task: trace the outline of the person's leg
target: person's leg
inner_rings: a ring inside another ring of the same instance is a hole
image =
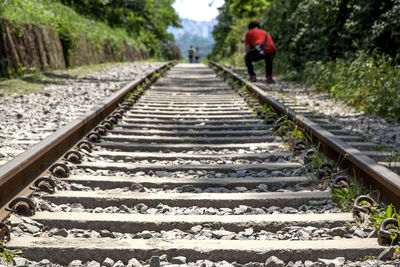
[[[267,83],[275,83],[275,82],[272,77],[273,57],[274,59],[275,54],[266,54],[265,59],[266,75],[266,79]]]
[[[273,59],[275,55],[276,54],[272,54],[268,53],[267,55],[266,53],[265,59],[266,75],[266,77],[272,77],[273,60]]]
[[[255,76],[255,75],[252,62],[255,61],[259,61],[257,60],[261,59],[258,54],[258,52],[254,50],[250,50],[245,56],[245,62],[248,72],[249,75],[251,76]]]

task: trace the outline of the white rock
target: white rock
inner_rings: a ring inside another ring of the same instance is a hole
[[[114,260],[111,259],[107,257],[103,262],[102,265],[106,266],[107,267],[112,267],[114,264],[115,263]]]
[[[284,262],[275,256],[272,256],[268,258],[265,263],[265,267],[282,267],[284,266]]]
[[[129,260],[128,263],[127,267],[140,267],[144,266],[135,258],[133,258]]]
[[[334,259],[323,259],[319,258],[317,262],[323,264],[325,266],[330,267],[334,267],[343,266],[345,262],[345,258],[343,257],[338,257]]]
[[[120,260],[116,262],[113,266],[114,267],[125,267],[125,264]]]
[[[215,238],[220,238],[224,236],[228,236],[233,234],[232,232],[224,230],[215,230],[211,232],[213,236],[217,237]]]

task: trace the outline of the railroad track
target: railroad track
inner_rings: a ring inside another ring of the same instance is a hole
[[[88,114],[89,125],[77,122],[52,136],[45,144],[39,145],[21,156],[25,160],[3,166],[0,170],[2,195],[8,191],[16,178],[19,189],[13,189],[18,201],[13,201],[9,194],[1,199],[5,204],[1,214],[11,229],[11,240],[7,242],[8,249],[22,249],[25,258],[36,261],[45,259],[66,266],[76,259],[87,265],[91,260],[110,267],[119,260],[122,265],[140,266],[133,258],[151,266],[170,263],[176,264],[193,263],[204,266],[211,262],[224,261],[241,263],[257,262],[272,266],[282,266],[292,261],[317,261],[321,259],[356,261],[367,256],[378,256],[387,248],[378,244],[377,238],[368,238],[374,230],[370,228],[362,229],[354,222],[352,214],[341,212],[330,199],[330,189],[322,189],[310,180],[308,170],[302,162],[301,154],[292,152],[279,136],[270,135],[276,130],[272,124],[264,124],[251,108],[210,69],[202,65],[178,65],[169,70],[168,74],[150,87],[148,80],[160,76],[151,74],[135,82],[110,99],[112,103],[98,108]],[[264,102],[269,102],[279,114],[281,104],[270,99],[250,84],[236,77],[240,83],[245,84]],[[330,134],[319,137],[325,150],[333,139],[340,146],[347,144]],[[395,174],[388,174],[385,168],[385,177],[389,182],[377,184],[386,191],[390,182],[397,183]],[[24,187],[35,183],[29,177],[45,176],[52,175],[51,180],[46,178],[36,183],[37,191]],[[143,96],[128,93],[139,85],[149,88]],[[306,129],[314,128],[321,132],[320,126],[295,118]],[[51,165],[63,155],[73,162]],[[344,164],[352,164],[361,155],[342,159]],[[46,151],[48,155],[39,161],[33,159],[38,152]],[[80,148],[80,153],[64,154],[71,147]],[[135,99],[134,104],[121,104],[124,98]],[[86,142],[78,143],[83,136],[92,141],[93,147]],[[342,140],[353,142],[353,138],[342,136]],[[4,207],[14,209],[10,217]],[[17,213],[30,213],[29,218]],[[114,116],[104,120],[113,111]],[[380,175],[381,167],[375,166]],[[30,194],[30,198],[19,197]]]

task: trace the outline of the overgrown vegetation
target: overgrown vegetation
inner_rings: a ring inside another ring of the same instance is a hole
[[[377,114],[400,121],[400,68],[394,61],[394,59],[387,55],[370,55],[365,52],[361,52],[354,60],[337,58],[335,61],[324,62],[320,61],[307,63],[304,69],[303,81],[313,86],[315,90],[327,91],[337,99],[343,100],[367,112]]]
[[[82,33],[92,44],[101,44],[108,38],[115,47],[122,47],[123,41],[137,48],[145,48],[150,52],[152,56],[163,56],[166,50],[171,54],[170,44],[173,40],[173,36],[168,34],[166,30],[168,26],[179,26],[179,18],[172,6],[173,0],[134,0],[121,0],[115,1],[95,0],[0,0],[0,16],[10,19],[17,27],[26,22],[37,25],[42,24],[57,28],[59,32],[61,40],[65,49],[73,47],[78,36]]]
[[[365,1],[357,0],[276,0],[272,1],[260,0],[226,0],[224,6],[221,7],[217,25],[213,33],[216,43],[212,52],[213,59],[228,64],[244,66],[244,46],[242,42],[249,21],[254,20],[260,21],[263,28],[269,31],[275,42],[278,50],[274,63],[274,72],[279,74],[284,78],[301,81],[312,84],[315,90],[323,90],[329,92],[335,97],[346,101],[363,110],[400,121],[400,77],[399,64],[400,40],[399,36],[400,28],[400,0],[369,0]]]

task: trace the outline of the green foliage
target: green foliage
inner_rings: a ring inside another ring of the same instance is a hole
[[[264,27],[269,29],[276,42],[278,50],[288,55],[288,63],[292,68],[301,69],[305,62],[319,60],[325,61],[338,58],[346,58],[360,50],[373,51],[377,49],[394,57],[400,50],[400,40],[395,32],[399,32],[400,1],[396,0],[324,0],[293,0],[289,1],[283,0],[275,0],[266,10],[266,15],[261,18]]]
[[[91,43],[100,43],[104,42],[105,38],[109,38],[112,42],[118,46],[120,46],[124,40],[128,43],[134,45],[138,45],[137,41],[129,37],[124,29],[112,28],[103,22],[91,20],[81,16],[72,9],[54,0],[17,0],[13,1],[7,1],[2,3],[0,11],[2,16],[11,20],[18,26],[25,22],[29,22],[36,25],[44,24],[45,25],[57,28],[59,32],[61,40],[69,48],[74,45],[74,41],[80,34],[84,34]]]
[[[179,18],[172,6],[175,0],[116,0],[112,1],[106,0],[60,0],[62,3],[71,7],[79,13],[94,20],[102,21],[114,28],[122,28],[132,37],[139,37],[139,40],[146,45],[152,55],[156,55],[162,52],[160,48],[159,42],[164,44],[169,41],[173,41],[173,36],[167,33],[168,26],[180,27]]]
[[[360,50],[372,51],[377,50],[395,57],[400,52],[400,39],[398,35],[400,28],[400,1],[396,0],[291,0],[276,0],[272,1],[260,0],[227,0],[221,8],[218,18],[218,23],[213,34],[219,48],[225,42],[226,38],[230,33],[239,20],[259,20],[263,28],[268,30],[275,41],[278,48],[278,56],[285,60],[290,69],[299,69],[308,61],[335,59],[339,57],[346,58]],[[243,29],[242,36],[244,35],[247,29]]]
[[[289,144],[290,147],[293,147],[294,143],[304,138],[304,130],[299,127],[297,122],[289,119],[285,116],[282,117],[276,121],[273,127],[273,135],[277,135],[281,137],[285,142]]]
[[[256,1],[252,0],[226,0],[224,4],[228,6],[230,13],[239,18],[243,18],[256,17],[262,14],[263,12],[270,3],[270,1],[264,0],[260,0]]]
[[[212,33],[215,43],[213,49],[211,53],[212,57],[218,60],[229,55],[226,52],[226,45],[225,40],[227,35],[230,31],[232,25],[234,21],[234,17],[233,16],[230,12],[228,7],[225,3],[220,9],[219,7],[219,15],[217,16],[218,22],[217,26],[216,24]]]
[[[5,247],[1,241],[0,242],[0,257],[5,259],[6,261],[11,262],[13,261],[13,257],[22,253],[21,251],[17,250],[10,250]]]
[[[145,91],[143,87],[139,85],[138,85],[135,90],[135,92],[140,92],[144,93]],[[143,82],[146,84],[150,82],[151,81],[147,79]]]
[[[399,238],[400,228],[400,215],[398,211],[396,210],[392,204],[389,205],[383,208],[377,210],[371,217],[372,222],[375,224],[375,228],[378,229],[383,221],[388,218],[393,218],[397,220],[397,226],[393,224],[386,225],[385,229],[393,229],[393,230],[390,236],[392,245],[397,245],[392,243]],[[395,250],[398,254],[400,252],[399,248]]]
[[[61,41],[65,50],[64,54],[75,45],[75,41],[81,34],[85,35],[89,42],[96,44],[102,44],[108,38],[115,47],[121,47],[124,42],[137,48],[146,48],[154,56],[162,56],[165,51],[172,52],[171,47],[167,44],[173,40],[173,36],[167,33],[168,26],[172,26],[179,27],[179,18],[172,6],[174,0],[117,0],[113,1],[103,0],[4,0],[0,2],[0,15],[13,21],[17,27],[23,23],[28,22],[37,25],[44,24],[58,29]]]
[[[335,188],[332,190],[332,194],[331,199],[338,204],[341,210],[347,212],[351,210],[353,206],[354,200],[355,202],[356,197],[364,193],[365,191],[356,184],[354,183],[353,185],[347,188]]]
[[[179,46],[174,43],[170,42],[166,42],[162,47],[161,56],[163,57],[167,60],[171,60],[180,59],[181,57],[181,51],[179,47]]]
[[[259,112],[260,111],[265,114],[265,118],[264,120],[270,116],[277,116],[277,115],[274,109],[270,106],[266,104],[265,104],[259,108]]]
[[[132,92],[128,92],[124,97],[124,101],[129,101],[133,95],[133,92],[131,91]]]
[[[303,80],[309,84],[313,84],[315,90],[329,91],[335,98],[343,100],[353,105],[370,113],[374,113],[400,121],[400,68],[394,64],[393,59],[386,55],[375,55],[371,56],[362,51],[356,59],[352,60],[339,59],[325,63],[320,61],[307,63],[304,72]]]
[[[376,229],[378,229],[380,225],[385,219],[390,218],[396,218],[399,223],[398,225],[400,226],[400,214],[396,210],[392,204],[391,204],[387,206],[386,207],[379,210],[372,216],[371,215],[371,219],[375,224]]]

